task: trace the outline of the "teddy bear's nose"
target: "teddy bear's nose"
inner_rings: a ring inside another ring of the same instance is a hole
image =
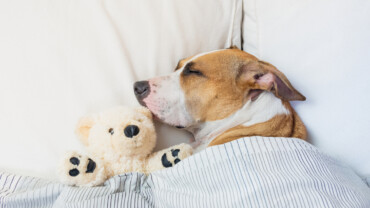
[[[139,134],[140,130],[138,126],[134,125],[130,125],[128,126],[124,129],[124,133],[126,136],[127,137],[131,138]]]

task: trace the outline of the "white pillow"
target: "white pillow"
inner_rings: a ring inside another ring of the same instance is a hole
[[[344,161],[362,175],[370,174],[370,110],[369,106],[370,96],[370,69],[370,1],[356,0],[328,0],[324,1],[316,0],[304,0],[300,1],[292,0],[244,0],[243,45],[244,50],[252,53],[264,60],[270,62],[287,75],[293,85],[307,97],[307,102],[294,102],[295,108],[307,126],[312,143],[331,155]]]
[[[13,1],[0,1],[0,8],[0,170],[21,174],[54,179],[57,162],[67,150],[81,148],[73,132],[78,118],[88,113],[97,112],[114,105],[138,105],[132,90],[134,81],[169,73],[174,69],[179,59],[201,52],[237,45],[241,46],[241,34],[242,0],[182,0],[98,1],[80,0],[68,1],[30,0],[21,2]],[[158,149],[177,143],[187,141],[189,136],[171,128],[158,126],[159,142]]]

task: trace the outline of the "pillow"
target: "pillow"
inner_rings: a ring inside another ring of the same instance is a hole
[[[323,1],[305,0],[301,1],[289,0],[244,0],[243,49],[272,64],[285,73],[294,86],[308,98],[305,102],[294,102],[295,108],[307,126],[311,141],[316,146],[333,156],[347,163],[361,175],[370,175],[370,116],[370,108],[368,107],[370,99],[369,71],[370,61],[369,57],[370,51],[370,2],[358,0],[349,1],[343,0],[331,0]]]
[[[179,59],[201,52],[237,45],[241,47],[242,0],[186,0],[158,0],[90,1],[86,0],[68,1],[31,0],[20,3],[16,1],[1,1],[0,6],[0,70],[0,145],[0,169],[13,173],[53,179],[58,161],[66,151],[81,148],[74,134],[74,129],[79,117],[117,105],[138,105],[132,90],[133,83],[138,80],[169,73],[174,69]],[[189,135],[170,128],[158,125],[159,134],[158,149],[180,142],[188,142]]]

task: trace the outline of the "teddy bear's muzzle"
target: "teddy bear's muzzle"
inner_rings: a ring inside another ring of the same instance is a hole
[[[135,136],[139,134],[140,130],[138,126],[134,125],[128,125],[124,130],[124,132],[125,136],[129,138],[133,138]]]

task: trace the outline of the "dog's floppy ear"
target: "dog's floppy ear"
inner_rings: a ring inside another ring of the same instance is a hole
[[[235,45],[233,45],[228,48],[226,49],[240,49]]]
[[[78,121],[77,126],[75,130],[75,132],[80,140],[84,145],[88,145],[88,139],[90,130],[95,123],[95,121],[93,117],[91,116],[86,116],[84,117],[83,117]]]
[[[253,102],[263,90],[273,92],[275,96],[288,101],[298,100],[303,101],[306,99],[303,95],[294,88],[285,76],[285,75],[276,69],[275,67],[268,63],[261,61],[254,61],[244,64],[241,68],[238,75],[239,77],[239,81],[242,85],[246,86],[249,90],[249,95]]]

